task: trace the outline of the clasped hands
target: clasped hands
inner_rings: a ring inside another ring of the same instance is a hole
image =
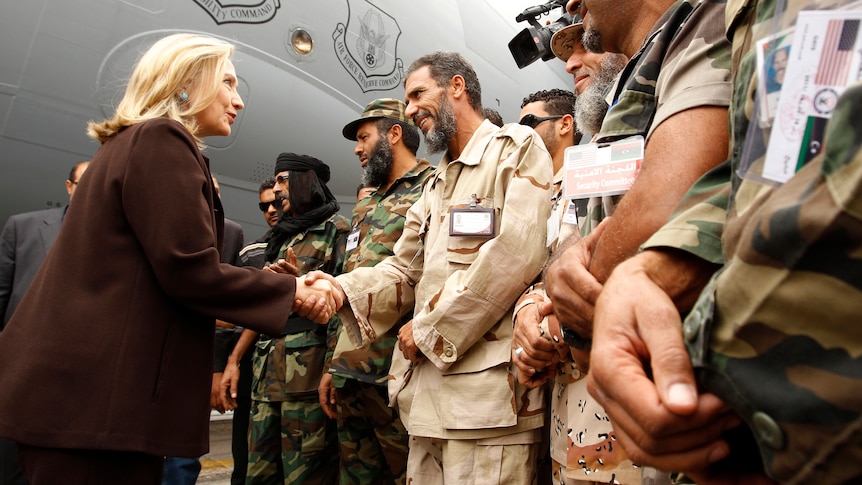
[[[512,361],[518,369],[518,381],[527,388],[537,388],[557,375],[557,364],[563,360],[569,348],[559,338],[559,325],[554,315],[549,301],[540,294],[530,294],[521,297],[535,300],[531,303],[521,303],[522,307],[514,316],[513,350]],[[548,321],[547,330],[541,324],[546,317]]]
[[[321,271],[312,271],[303,276],[299,276],[297,260],[291,248],[286,254],[287,260],[282,259],[263,268],[271,272],[293,275],[297,277],[293,310],[299,315],[321,324],[326,324],[343,305],[346,300],[346,295],[334,277]]]

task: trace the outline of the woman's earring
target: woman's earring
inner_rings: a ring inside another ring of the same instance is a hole
[[[183,91],[180,96],[183,101],[187,101],[188,99],[188,94],[184,91]]]

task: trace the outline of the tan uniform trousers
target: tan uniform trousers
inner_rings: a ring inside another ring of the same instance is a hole
[[[496,438],[472,440],[424,438],[410,436],[407,469],[407,483],[414,483],[424,485],[521,485],[536,484],[537,474],[537,460],[540,443],[540,430],[530,430],[520,433]],[[526,444],[500,444],[502,443],[528,443]]]

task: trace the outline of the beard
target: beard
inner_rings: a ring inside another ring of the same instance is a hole
[[[362,180],[363,186],[372,187],[381,187],[387,183],[389,178],[393,163],[393,157],[390,145],[385,137],[381,137],[375,146],[370,156],[363,173]]]
[[[575,104],[575,121],[579,131],[593,135],[599,133],[603,120],[608,109],[608,105],[605,98],[617,75],[625,66],[627,61],[626,56],[619,54],[608,54],[602,59],[600,69],[594,73],[590,84],[581,95],[577,96]]]
[[[556,136],[556,124],[551,120],[546,124],[548,125],[543,132],[539,134],[545,145],[547,151],[551,154],[553,154],[557,148],[558,142]]]
[[[437,116],[434,120],[434,127],[424,134],[426,145],[426,151],[430,154],[437,153],[448,149],[449,142],[456,133],[456,126],[454,112],[444,93],[441,97]]]
[[[581,41],[583,46],[588,52],[600,54],[605,52],[601,46],[601,33],[593,28],[587,28],[582,35]]]

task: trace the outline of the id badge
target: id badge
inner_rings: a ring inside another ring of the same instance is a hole
[[[565,188],[564,193],[566,199],[580,199],[601,196],[619,195],[629,190],[635,181],[644,157],[644,140],[642,136],[637,135],[610,143],[593,143],[568,147],[565,151]]]
[[[579,222],[578,217],[578,209],[576,204],[574,200],[569,200],[567,206],[566,211],[563,217],[563,222],[569,224],[574,225],[578,225]]]
[[[349,252],[357,248],[359,240],[360,234],[360,229],[356,228],[348,234],[346,244],[346,251]]]
[[[459,208],[451,208],[449,217],[450,223],[449,232],[449,236],[493,237],[495,232],[495,210],[492,208],[485,208],[478,205],[475,196],[469,207]]]
[[[551,247],[554,242],[558,239],[560,227],[558,214],[554,211],[547,221],[547,241],[546,243],[547,247]]]

